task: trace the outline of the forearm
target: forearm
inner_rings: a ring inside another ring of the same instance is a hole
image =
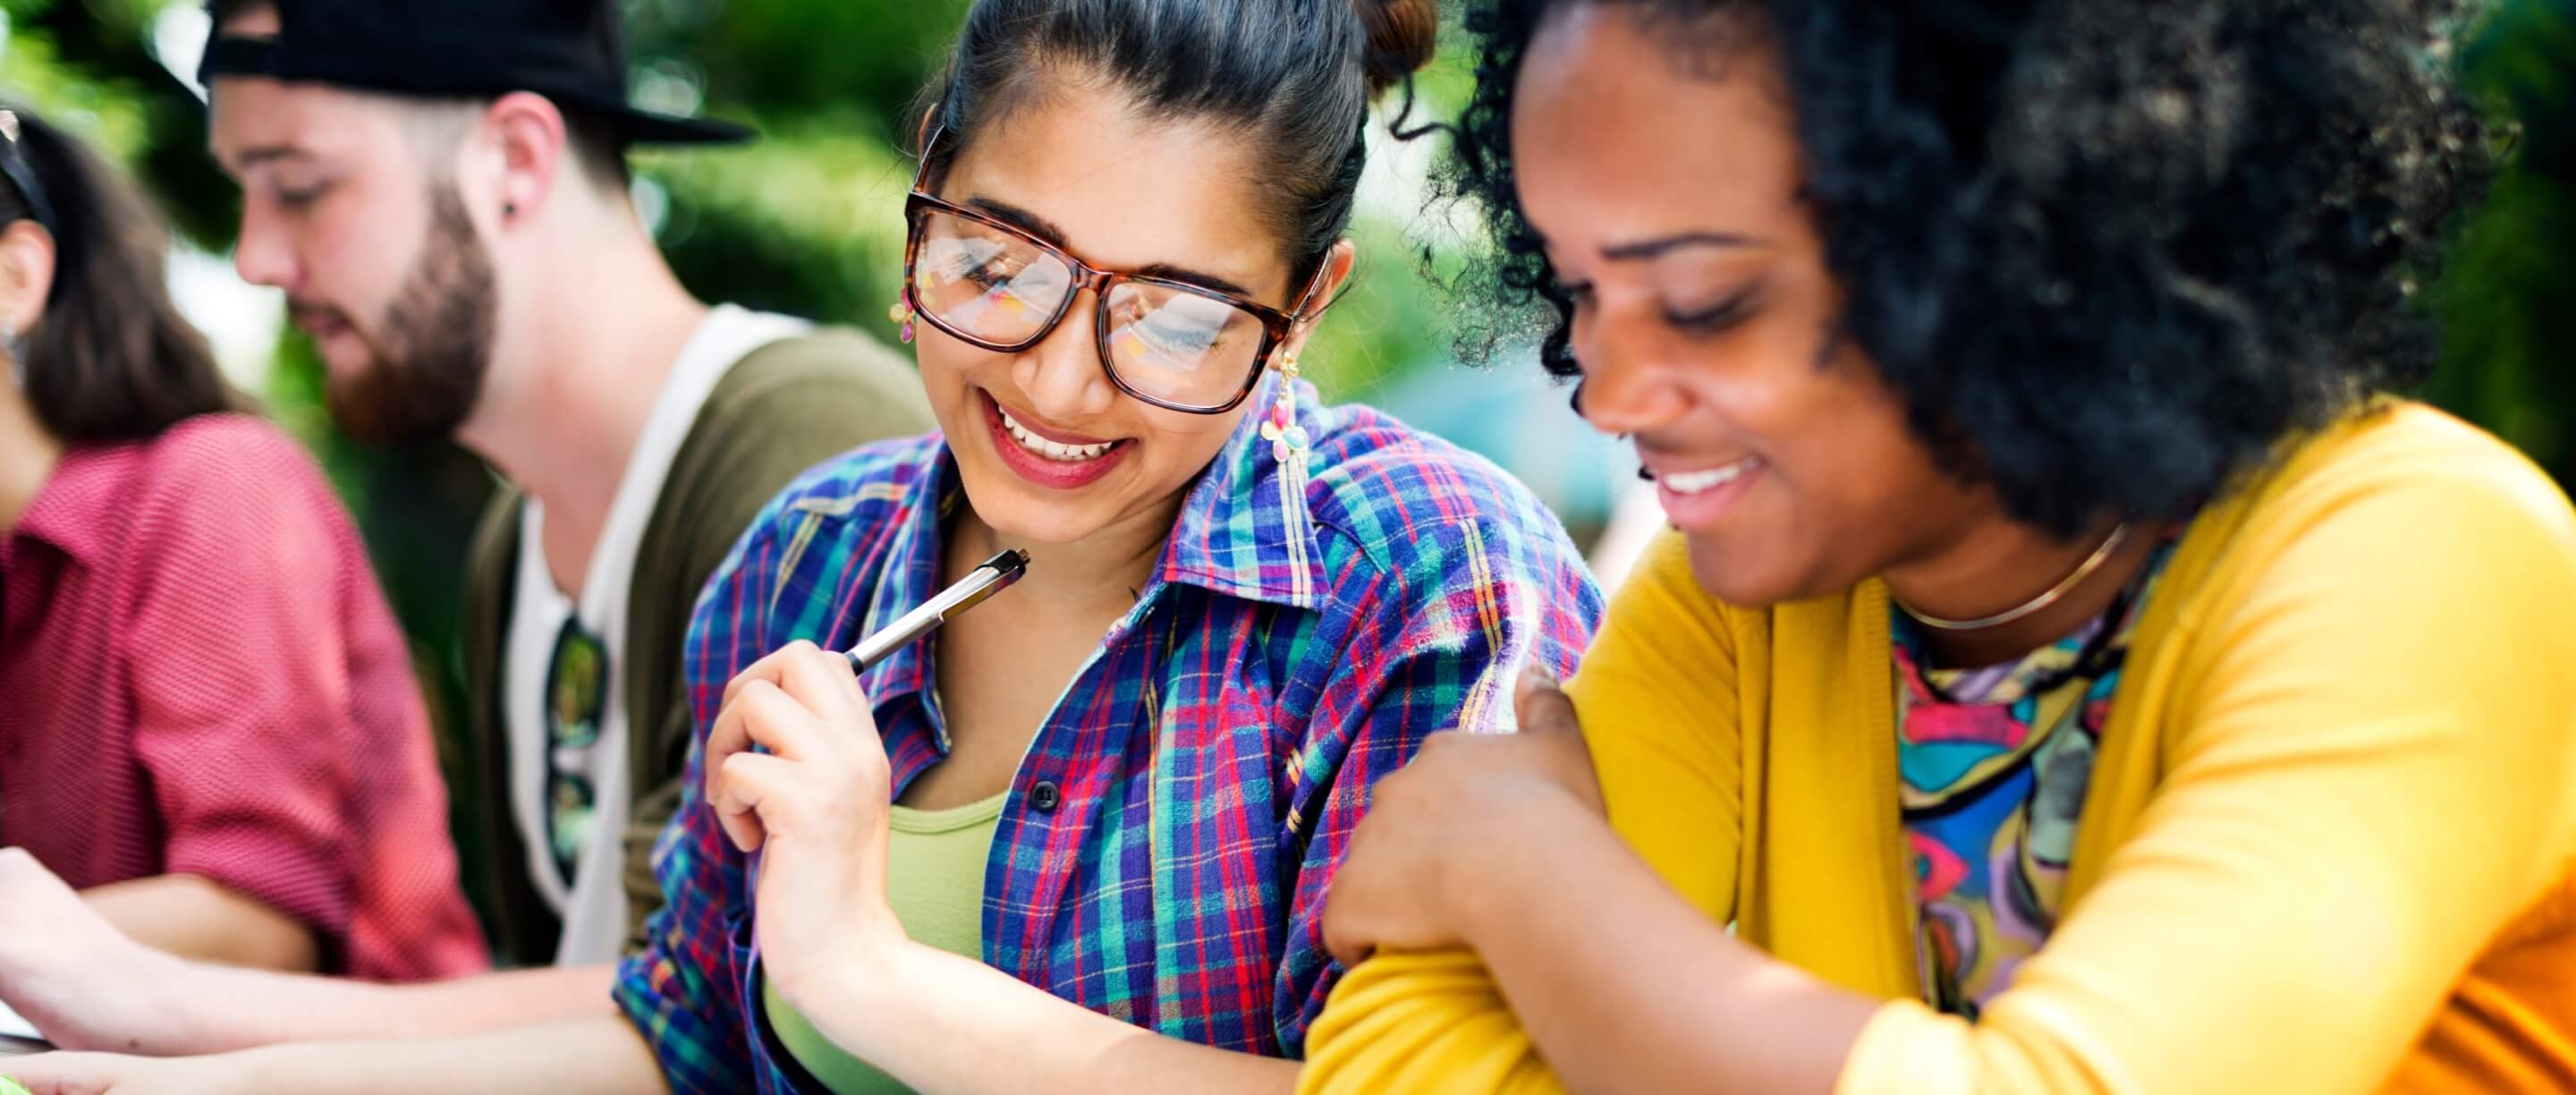
[[[1734,939],[1674,893],[1597,817],[1565,819],[1474,873],[1460,896],[1462,926],[1540,1052],[1572,1091],[1828,1092],[1878,1002],[1833,988]]]
[[[161,1055],[213,1053],[285,1042],[452,1037],[615,1013],[610,993],[615,967],[604,965],[510,971],[435,983],[398,986],[201,965],[186,966],[172,981],[175,1011],[186,1018],[175,1025],[176,1045],[128,1047],[133,1052]]]
[[[1040,1085],[1063,1093],[1180,1090],[1217,1092],[1288,1092],[1296,1079],[1292,1062],[1221,1050],[1169,1038],[1082,1008],[974,960],[906,942],[862,975],[838,976],[814,989],[815,1005],[804,1016],[832,1041],[918,1090],[931,1093],[1011,1090]]]
[[[461,1090],[494,1095],[663,1095],[668,1088],[649,1049],[624,1017],[603,1015],[456,1038],[275,1046],[205,1060],[222,1074],[215,1090],[273,1095],[336,1095],[357,1090],[379,1095],[448,1095]]]
[[[262,903],[196,875],[162,875],[99,886],[82,892],[88,904],[122,933],[140,943],[184,958],[260,969],[309,971],[319,967],[320,945],[310,928]]]

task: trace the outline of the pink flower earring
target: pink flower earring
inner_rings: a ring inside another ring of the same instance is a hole
[[[1310,443],[1309,435],[1295,420],[1295,392],[1300,373],[1297,356],[1292,353],[1285,356],[1280,366],[1282,374],[1272,414],[1260,427],[1261,436],[1272,443],[1274,458],[1283,465],[1294,463],[1301,465],[1306,461]]]

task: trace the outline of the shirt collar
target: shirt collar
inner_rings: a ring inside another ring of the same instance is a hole
[[[944,440],[935,435],[913,453],[907,482],[901,486],[900,504],[883,557],[883,566],[851,640],[873,634],[937,593],[941,558],[941,524],[946,508],[957,493],[954,460]],[[923,643],[915,642],[899,648],[864,673],[863,682],[872,701],[881,704],[897,696],[926,691],[929,686]]]
[[[1157,577],[1161,581],[1198,586],[1227,596],[1314,611],[1322,608],[1324,571],[1306,495],[1307,474],[1284,467],[1272,441],[1264,437],[1260,427],[1274,416],[1280,384],[1295,384],[1295,422],[1311,440],[1308,460],[1318,459],[1329,437],[1330,416],[1311,385],[1273,373],[1254,396],[1254,405],[1184,500]]]
[[[1192,585],[1224,595],[1314,611],[1322,607],[1324,570],[1301,474],[1290,475],[1260,428],[1275,412],[1278,385],[1290,382],[1274,374],[1254,395],[1255,403],[1185,497],[1153,582]],[[854,634],[869,635],[926,601],[940,589],[943,514],[958,494],[954,458],[943,440],[920,448],[886,549],[884,570],[865,606]],[[880,700],[928,688],[922,643],[899,649],[868,672],[868,694]],[[1296,421],[1320,444],[1330,420],[1311,385],[1297,381]]]
[[[10,532],[10,538],[25,537],[47,542],[77,561],[94,564],[109,547],[106,537],[110,522],[105,518],[115,505],[143,448],[139,445],[121,445],[109,447],[66,446],[43,486]]]

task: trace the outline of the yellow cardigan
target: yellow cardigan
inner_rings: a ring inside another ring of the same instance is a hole
[[[1681,896],[1748,942],[1846,989],[1886,999],[1845,1062],[1841,1092],[2121,1092],[2576,1091],[2576,513],[2539,471],[2491,437],[2420,405],[2379,408],[2311,438],[2198,517],[2177,549],[2134,642],[2078,828],[2061,927],[1973,1025],[1920,1005],[1909,881],[1899,833],[1887,592],[1875,581],[1841,595],[1754,611],[1714,603],[1694,583],[1677,537],[1663,540],[1620,596],[1573,689],[1617,831]],[[1557,1091],[1558,1086],[1471,955],[1383,955],[1350,973],[1309,1035],[1306,1091]]]

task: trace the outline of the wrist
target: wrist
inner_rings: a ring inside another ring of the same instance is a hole
[[[1535,891],[1569,875],[1564,858],[1583,843],[1579,838],[1584,826],[1602,826],[1602,819],[1561,789],[1551,786],[1522,799],[1514,808],[1498,815],[1443,872],[1441,891],[1444,918],[1471,948],[1479,948],[1501,920],[1517,916],[1526,907]]]
[[[126,1020],[143,1019],[140,1029],[129,1028],[114,1044],[102,1044],[96,1048],[155,1056],[176,1056],[220,1052],[240,1045],[225,1024],[229,1011],[209,977],[213,968],[155,948],[129,943],[100,961],[90,984],[112,987],[132,1003],[123,1013]]]
[[[874,1048],[866,1043],[874,1039],[903,1040],[901,1026],[909,1011],[904,1002],[920,998],[906,987],[916,983],[918,945],[899,935],[852,940],[811,969],[799,971],[792,979],[772,973],[778,992],[809,1023],[841,1047],[868,1060]]]
[[[314,1078],[309,1069],[301,1072],[294,1067],[294,1056],[290,1047],[279,1046],[240,1050],[207,1056],[175,1059],[170,1064],[187,1070],[188,1090],[215,1095],[278,1095],[295,1092],[300,1085],[311,1086]]]
[[[798,947],[782,962],[780,948],[768,947],[770,958],[764,962],[767,977],[781,995],[802,1012],[828,1007],[845,1010],[862,1005],[873,1009],[880,994],[876,990],[899,975],[901,949],[909,944],[901,932],[883,932],[853,927],[811,947]]]

